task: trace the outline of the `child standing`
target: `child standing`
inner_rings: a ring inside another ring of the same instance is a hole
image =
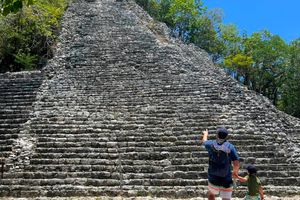
[[[247,182],[248,189],[248,193],[247,194],[244,198],[244,200],[264,200],[264,194],[260,179],[256,176],[257,171],[256,167],[252,165],[250,165],[246,168],[248,172],[248,175],[244,177],[238,176],[236,177],[238,178],[240,182]]]

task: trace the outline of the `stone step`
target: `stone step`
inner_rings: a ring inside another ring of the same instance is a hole
[[[126,184],[130,185],[129,180],[135,180],[140,182],[147,179],[156,179],[160,180],[164,179],[168,180],[169,179],[183,179],[190,180],[207,178],[207,173],[203,171],[203,172],[194,171],[186,172],[177,171],[173,172],[160,172],[162,171],[154,172],[150,172],[156,170],[150,170],[146,171],[144,167],[144,171],[138,171],[138,173],[126,173],[126,168],[120,167],[121,174],[116,167],[115,171],[108,172],[110,171],[92,172],[58,172],[60,171],[52,172],[23,172],[5,173],[2,180],[6,180],[6,182],[12,181],[12,179],[58,179],[77,178],[100,179],[108,179],[123,180],[127,180]]]
[[[57,179],[76,178],[80,178],[101,179],[115,179],[117,180],[121,178],[121,175],[116,171],[117,172],[101,171],[96,171],[90,172],[92,171],[66,172],[57,171],[55,172],[42,171],[39,171],[35,172],[23,172],[5,173],[2,180],[7,179],[8,182],[10,178],[11,179]]]
[[[171,179],[157,179],[153,178],[154,179],[143,179],[137,180],[139,179],[127,180],[123,180],[125,185],[130,186],[128,185],[136,186],[134,185],[149,186],[174,186],[172,187],[179,186],[186,186],[184,187],[194,186],[203,185],[207,183],[207,180],[205,179],[183,179],[179,178]]]
[[[5,99],[0,102],[0,105],[1,109],[5,110],[8,109],[24,108],[25,109],[32,107],[32,105],[34,101],[34,99],[17,99],[12,98],[8,99]]]
[[[111,172],[116,171],[117,165],[108,165],[88,164],[83,163],[79,164],[75,164],[77,165],[69,164],[65,164],[61,165],[55,164],[47,164],[31,165],[25,166],[25,170],[29,172],[46,172],[44,171],[51,172],[82,172],[86,171],[88,172],[90,171],[95,172],[93,171],[100,172],[106,171]]]
[[[88,141],[68,142],[38,142],[37,144],[37,148],[64,148],[75,147],[73,148],[79,147],[84,148],[88,147],[93,148],[108,148],[109,146],[110,145],[105,142],[101,142],[93,141],[92,139]],[[111,143],[114,144],[109,147],[111,148],[117,148],[117,143]]]
[[[266,158],[277,157],[284,157],[284,154],[279,153],[271,151],[266,151],[246,152],[242,151],[244,152],[238,152],[239,157],[242,158],[243,158],[243,160],[248,160],[255,161],[256,158],[263,158],[268,157]],[[174,155],[178,158],[198,157],[204,157],[208,156],[208,153],[206,151],[200,150],[196,152],[180,152],[172,154],[171,153],[172,158]],[[247,161],[243,161],[245,162]]]
[[[20,113],[13,114],[9,113],[11,114],[0,114],[0,119],[19,119],[28,118],[28,113],[24,114]]]
[[[69,178],[59,179],[61,178],[43,179],[15,179],[11,180],[7,179],[3,179],[0,181],[1,185],[14,185],[35,186],[51,186],[66,185],[70,185],[77,186],[75,185],[90,186],[116,186],[120,185],[120,180],[112,179],[100,179],[80,178],[71,178],[67,177]]]
[[[13,101],[14,99],[17,102],[30,101],[31,99],[31,101],[35,99],[36,95],[37,94],[33,94],[34,90],[32,91],[24,92],[20,93],[16,92],[6,93],[4,92],[0,93],[1,98],[0,103]],[[23,89],[22,87],[21,89]]]
[[[200,141],[198,136],[181,134],[177,136],[174,132],[156,133],[153,131],[158,131],[158,128],[148,129],[143,128],[133,132],[131,131],[126,131],[120,132],[119,130],[115,130],[117,135],[117,139],[119,142],[123,141],[132,142],[151,141],[151,137],[153,141],[161,140],[159,141],[174,142],[177,146],[184,145],[188,145],[188,144],[192,145],[199,144]],[[106,132],[113,129],[102,129],[98,127],[96,128],[89,128],[89,132],[94,134],[89,134],[85,133],[86,129],[79,130],[75,127],[82,126],[82,124],[74,124],[72,125],[54,125],[50,127],[43,129],[34,130],[35,133],[39,135],[41,142],[47,142],[53,140],[53,137],[57,138],[58,141],[62,141],[65,140],[71,142],[78,139],[86,140],[90,138],[97,137]],[[242,144],[244,146],[253,146],[253,144],[258,144],[256,145],[264,146],[265,142],[264,140],[251,140],[253,139],[236,140],[235,138],[228,141],[237,146]]]
[[[37,152],[42,153],[48,152],[65,153],[75,153],[96,152],[102,152],[108,149],[112,152],[116,152],[116,151],[124,153],[126,152],[130,153],[135,152],[168,152],[172,153],[181,152],[196,152],[200,151],[198,146],[185,146],[181,148],[180,147],[172,146],[162,146],[154,147],[156,146],[150,147],[138,147],[134,146],[130,147],[124,147],[118,148],[117,146],[105,147],[101,146],[101,144],[97,143],[93,143],[95,144],[88,144],[84,146],[76,145],[65,147],[61,144],[60,147],[50,146],[39,146],[36,150]]]
[[[0,146],[8,145],[12,145],[14,141],[15,140],[9,139],[1,140],[1,137],[0,140]]]
[[[289,185],[294,186],[299,186],[300,184],[300,182],[299,177],[271,177],[269,178],[260,178],[263,180],[261,180],[263,184],[268,185],[285,186]]]
[[[96,138],[100,136],[105,134],[104,131],[106,131],[101,129],[95,128],[89,128],[83,131],[75,128],[73,129],[69,128],[71,129],[54,130],[50,129],[36,129],[32,130],[40,137],[42,141],[48,140],[46,139],[53,140],[51,139],[56,138],[59,140],[66,140],[70,138],[73,139],[77,139],[78,137],[78,140],[86,138]],[[151,137],[158,138],[165,135],[166,136],[172,136],[172,138],[176,138],[177,140],[186,141],[194,141],[198,142],[201,136],[203,135],[194,134],[190,134],[190,131],[186,131],[184,127],[180,128],[181,127],[174,127],[174,130],[182,133],[178,136],[173,134],[175,132],[166,133],[168,132],[160,133],[154,132],[149,129],[149,133],[144,128],[143,132],[144,131],[143,135],[147,132],[146,136]],[[237,135],[239,136],[233,135],[229,140],[230,143],[231,141],[234,145],[237,142],[243,142],[241,141],[250,142],[256,142],[261,143],[265,141],[261,139],[264,137],[262,136],[257,136]],[[141,133],[137,132],[133,132],[130,136],[130,137],[135,136],[136,138],[141,137]],[[124,133],[119,135],[124,135]],[[245,138],[242,137],[245,136]]]
[[[36,72],[30,72],[30,74],[25,74],[21,76],[19,76],[18,72],[16,73],[11,73],[10,75],[6,76],[6,74],[1,74],[0,79],[2,84],[0,85],[3,87],[7,87],[9,83],[13,85],[31,84],[38,82],[41,82],[41,78],[42,74],[33,76],[31,75]]]
[[[198,158],[178,159],[174,158],[169,160],[164,160],[164,156],[158,156],[159,154],[142,153],[140,152],[138,153],[135,152],[131,153],[126,153],[120,155],[121,161],[118,159],[103,159],[81,158],[57,158],[53,159],[39,158],[34,158],[30,160],[30,164],[33,165],[62,165],[67,164],[65,165],[72,164],[77,165],[84,164],[97,165],[95,164],[102,165],[118,165],[120,161],[121,162],[127,165],[132,164],[135,162],[141,163],[145,163],[149,164],[150,161],[152,162],[157,161],[158,166],[159,165],[163,165],[166,163],[173,165],[181,165],[200,164],[204,164],[208,163],[208,158],[204,157],[205,158]],[[110,156],[114,158],[117,157],[115,153],[106,156],[110,157]]]
[[[40,159],[38,158],[47,159],[54,159],[58,158],[62,159],[64,158],[68,159],[70,158],[79,159],[83,158],[92,159],[117,159],[119,158],[119,154],[115,153],[107,153],[106,154],[107,150],[102,153],[96,153],[92,152],[86,153],[43,153],[35,154],[31,157],[34,159]]]
[[[12,79],[7,80],[9,81],[5,81],[0,84],[0,93],[3,94],[12,95],[16,94],[17,95],[28,94],[37,90],[39,87],[41,83],[41,81],[36,81],[29,79],[27,81],[27,82],[21,82],[15,83],[11,82],[12,80]],[[30,82],[29,83],[28,81],[32,81]]]
[[[0,129],[15,129],[20,128],[21,124],[15,124],[5,123],[7,124],[2,123],[4,124],[0,124]]]
[[[176,186],[135,186],[137,187],[129,186],[112,186],[108,187],[104,186],[93,186],[67,185],[47,186],[37,186],[15,185],[0,185],[0,190],[3,191],[0,195],[3,196],[14,196],[29,197],[29,198],[42,196],[53,197],[62,196],[60,197],[83,196],[121,196],[119,195],[132,197],[143,196],[149,196],[165,197],[163,196],[176,197],[185,196],[189,197],[205,196],[206,192],[205,187],[201,186],[190,186],[187,188]]]
[[[25,118],[21,118],[7,119],[1,119],[0,117],[0,124],[9,124],[13,125],[14,124],[19,124],[17,125],[25,123],[25,122],[29,120]]]
[[[192,186],[203,185],[208,181],[205,179],[181,179],[177,178],[167,179],[146,179],[148,178],[140,179],[127,180],[111,179],[107,178],[103,179],[95,178],[90,178],[82,177],[84,178],[74,177],[69,177],[61,179],[62,178],[40,179],[12,179],[14,180],[8,179],[1,179],[1,185],[8,185],[15,184],[13,185],[42,186],[53,186],[66,185],[70,185],[77,186],[75,185],[90,186],[106,186],[108,187],[113,186],[117,186],[121,185],[128,186],[132,185],[133,186],[143,185],[150,186]]]
[[[23,100],[17,101],[16,102],[13,98],[12,100],[6,101],[4,101],[0,102],[0,109],[8,109],[12,107],[18,107],[16,106],[20,107],[22,106],[27,107],[27,108],[32,106],[34,100],[28,101]]]
[[[54,165],[67,165],[71,164],[76,165],[84,164],[95,165],[103,165],[114,166],[118,165],[118,160],[102,159],[86,159],[88,158],[82,159],[63,159],[57,158],[55,159],[31,159],[30,162],[31,165],[41,165],[45,164]]]
[[[74,147],[71,147],[67,148],[36,148],[36,152],[39,153],[79,153],[77,154],[86,153],[93,153],[91,152],[98,153],[107,153],[108,151],[108,149],[106,148],[86,148]],[[113,151],[112,153],[114,153]]]
[[[17,114],[21,112],[22,113],[27,113],[31,111],[32,107],[30,106],[16,105],[12,105],[14,106],[5,106],[5,108],[0,110],[0,113],[1,115],[6,114]]]
[[[123,159],[132,159],[148,160],[156,159],[154,160],[171,159],[179,159],[180,161],[186,159],[200,159],[204,158],[205,159],[208,155],[206,151],[182,152],[155,151],[153,151],[153,148],[135,148],[131,149],[125,148],[110,148],[106,146],[102,148],[54,148],[50,149],[48,148],[42,149],[38,148],[36,152],[40,152],[33,155],[33,158],[51,159],[60,158],[69,158],[78,159],[82,158],[101,159],[116,159],[119,157]],[[282,156],[284,155],[279,156],[273,155],[273,152],[267,152],[253,153],[256,157],[252,157],[251,153],[247,152],[241,152],[240,156],[242,161],[247,163],[252,162],[260,163],[262,162],[273,163],[279,160],[283,160],[286,158]]]
[[[11,131],[7,131],[3,132],[0,132],[0,140],[5,140],[14,139],[18,138],[18,134],[11,133],[13,132]]]
[[[283,163],[287,163],[286,157],[273,157],[267,158],[264,157],[260,158],[256,158],[255,160],[255,164],[268,164],[266,165],[272,164]],[[247,159],[246,160],[247,162]]]
[[[32,95],[30,94],[35,93],[39,86],[38,85],[34,86],[27,85],[11,85],[7,87],[0,86],[0,96],[6,97],[13,96]]]
[[[182,146],[188,146],[192,147],[195,146],[200,147],[195,144],[197,143],[193,141],[194,145],[176,145],[176,143],[172,142],[172,137],[166,137],[162,138],[159,142],[159,138],[153,139],[151,142],[150,137],[148,139],[147,136],[143,142],[142,138],[138,138],[134,139],[137,141],[126,142],[128,141],[117,141],[119,140],[114,141],[112,137],[111,140],[113,141],[103,141],[103,139],[108,137],[103,136],[105,137],[91,138],[87,138],[84,140],[76,139],[59,140],[53,141],[41,142],[39,137],[37,147],[45,148],[46,147],[56,147],[60,148],[67,147],[82,147],[86,146],[93,147],[108,147],[106,146],[118,148],[119,147],[153,147],[157,146],[158,147],[163,147],[171,145],[173,146],[175,145],[179,147]],[[167,141],[162,141],[165,139]]]
[[[293,170],[291,169],[287,171],[285,169],[285,171],[283,170],[279,171],[275,171],[268,169],[270,170],[264,170],[262,167],[262,170],[258,171],[258,176],[261,177],[279,177],[277,178],[282,177],[280,178],[284,177],[288,177],[291,178],[291,179],[300,177],[300,171],[299,171],[295,169]]]
[[[1,145],[0,148],[0,152],[8,152],[12,150],[12,145]]]
[[[115,166],[113,165],[85,165],[87,164],[70,165],[66,164],[62,165],[58,165],[48,164],[46,165],[30,165],[25,167],[26,172],[27,171],[34,172],[46,172],[44,171],[51,172],[73,172],[94,171],[107,171],[111,172],[113,171],[117,171],[120,166],[120,165]],[[188,165],[184,164],[186,165],[176,165],[171,167],[171,169],[178,171],[191,171],[206,172],[207,164],[192,165]],[[130,171],[130,169],[134,170],[129,166],[135,164],[140,164],[141,166],[142,161],[121,161],[122,166],[123,165],[127,167],[125,168]],[[149,163],[145,162],[144,161],[143,166],[142,166],[144,170],[148,170],[147,165],[149,168]],[[164,163],[162,161],[160,164],[161,168],[162,167]]]
[[[9,155],[13,152],[11,152],[11,149],[8,151],[0,151],[0,157],[6,158],[10,156]]]
[[[265,151],[272,151],[276,152],[277,150],[278,149],[274,148],[274,145],[267,144],[263,145],[259,145],[251,144],[252,145],[246,144],[242,145],[242,144],[240,145],[235,145],[236,149],[238,149],[238,151],[244,152],[248,152]]]
[[[200,136],[189,135],[185,135],[184,133],[178,136],[174,135],[174,131],[173,133],[165,133],[161,134],[155,133],[141,133],[142,131],[141,129],[141,132],[131,133],[130,134],[130,135],[125,132],[118,133],[118,138],[124,138],[128,137],[128,139],[135,140],[140,140],[144,137],[146,141],[150,138],[148,137],[153,138],[154,141],[158,140],[162,141],[166,141],[175,142],[175,145],[188,145],[188,144],[192,145],[199,144],[200,140]],[[55,141],[60,142],[73,142],[90,140],[91,138],[95,139],[102,135],[100,131],[99,134],[88,134],[84,133],[77,135],[79,134],[73,133],[70,129],[69,131],[71,135],[68,135],[68,129],[63,131],[67,133],[66,134],[60,133],[60,134],[51,130],[48,131],[52,133],[50,134],[39,134],[39,141],[42,142],[50,142]],[[235,145],[246,144],[244,143],[251,144],[255,144],[260,145],[265,144],[265,141],[263,140],[245,139],[241,140],[234,138],[230,140],[230,142]],[[43,130],[44,133],[48,130]],[[96,133],[97,129],[95,129]],[[36,132],[37,133],[41,131]]]
[[[131,152],[163,152],[172,155],[176,154],[178,151],[184,157],[189,155],[198,156],[204,156],[208,155],[202,153],[206,151],[203,146],[195,145],[176,146],[171,142],[130,142],[132,143],[124,142],[110,142],[108,138],[98,138],[99,142],[92,139],[88,142],[71,142],[65,143],[61,142],[43,143],[38,143],[37,145],[36,152],[43,153],[77,153],[104,152],[110,150],[111,152],[116,151],[120,153]],[[249,159],[262,158],[266,157],[269,158],[275,157],[280,158],[284,158],[285,154],[283,153],[276,152],[266,146],[258,146],[260,147],[255,146],[243,147],[242,150],[240,145],[236,147],[241,157],[248,157]],[[251,151],[248,150],[251,149]]]
[[[4,109],[1,109],[0,111],[0,115],[3,116],[19,115],[29,116],[28,115],[28,113],[32,110],[27,108],[29,107],[26,107],[26,109],[22,108],[20,109],[15,107],[14,108],[6,109],[8,108]]]
[[[285,185],[278,186],[270,185],[264,185],[264,190],[266,195],[267,194],[274,196],[278,196],[282,197],[287,196],[292,196],[293,194],[295,195],[299,195],[300,187],[296,185],[285,186]]]
[[[300,167],[296,165],[298,164],[279,163],[255,163],[256,166],[259,172],[262,168],[263,169],[266,171],[270,171],[268,170],[275,171],[291,171],[289,170],[294,171],[296,170]],[[247,163],[244,164],[247,165]]]
[[[55,197],[59,196],[63,197],[72,196],[116,196],[121,195],[124,197],[134,197],[145,196],[166,197],[178,198],[183,196],[188,197],[202,197],[206,196],[207,190],[207,186],[191,186],[187,187],[181,186],[162,186],[164,185],[156,186],[142,186],[122,185],[106,187],[107,186],[101,186],[61,185],[57,185],[56,187],[44,185],[45,186],[37,186],[19,185],[13,184],[15,185],[0,185],[1,192],[0,196],[16,196],[29,197],[29,198],[41,196]],[[272,186],[265,185],[264,190],[266,195],[279,196],[284,196],[284,194],[294,195],[298,194],[299,187],[293,186]],[[246,192],[246,188],[242,186],[238,186],[240,187],[234,191],[234,196],[243,197]]]

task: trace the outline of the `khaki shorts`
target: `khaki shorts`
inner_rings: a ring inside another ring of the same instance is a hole
[[[208,183],[208,189],[211,193],[215,195],[219,195],[222,199],[223,198],[231,199],[233,190],[233,187],[225,188],[221,186],[217,186],[212,184],[209,182]]]

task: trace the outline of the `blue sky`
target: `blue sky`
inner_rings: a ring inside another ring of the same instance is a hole
[[[283,0],[285,1],[277,0],[201,0],[208,9],[216,8],[220,8],[224,11],[223,23],[227,24],[232,23],[236,25],[240,31],[246,31],[248,34],[265,29],[269,30],[272,34],[278,35],[282,38],[287,42],[300,37],[300,0]]]

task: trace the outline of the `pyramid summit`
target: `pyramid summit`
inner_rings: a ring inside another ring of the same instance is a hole
[[[92,1],[77,0],[71,4],[65,14],[59,43],[54,57],[42,71],[7,73],[0,75],[0,154],[3,171],[0,181],[0,196],[28,197],[55,196],[69,197],[74,196],[152,196],[184,198],[189,197],[205,197],[207,190],[207,172],[208,162],[207,153],[198,138],[204,129],[211,130],[210,138],[214,139],[216,127],[226,127],[230,132],[230,140],[236,147],[240,157],[242,166],[254,164],[263,183],[266,194],[282,196],[299,195],[300,175],[299,169],[300,161],[300,120],[278,111],[268,99],[242,86],[213,64],[206,52],[192,45],[187,45],[168,36],[168,28],[163,24],[156,22],[133,1],[96,0]],[[247,190],[242,185],[235,195],[243,195]],[[241,173],[246,171],[242,168]]]

